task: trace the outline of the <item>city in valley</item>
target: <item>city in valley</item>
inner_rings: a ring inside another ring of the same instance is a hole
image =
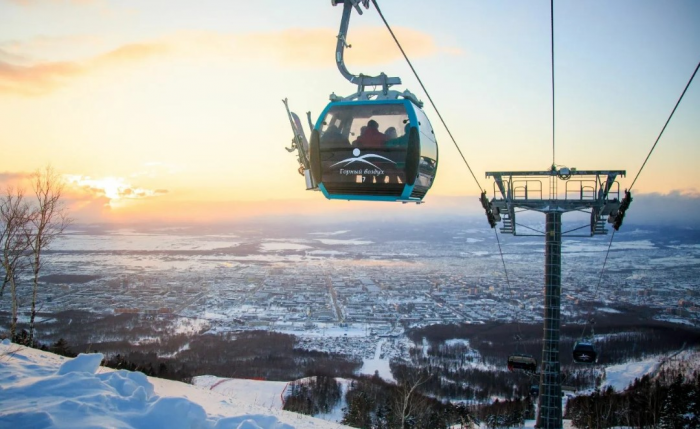
[[[492,230],[481,218],[420,223],[358,222],[348,225],[318,225],[252,224],[215,228],[183,228],[74,226],[52,248],[42,274],[38,303],[43,318],[68,310],[82,310],[105,315],[128,313],[178,320],[200,333],[248,330],[271,330],[300,336],[300,346],[308,349],[350,354],[368,359],[399,357],[409,353],[404,330],[410,327],[457,323],[477,324],[492,321],[541,324],[543,311],[544,238],[500,235],[503,260]],[[564,238],[562,250],[562,323],[582,323],[593,313],[623,316],[627,308],[646,308],[649,318],[696,326],[700,325],[700,247],[695,236],[687,231],[630,225],[618,233],[601,275],[610,236]],[[1,310],[8,311],[9,300],[3,300]]]

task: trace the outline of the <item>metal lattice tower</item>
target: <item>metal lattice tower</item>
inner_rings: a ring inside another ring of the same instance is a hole
[[[544,307],[543,344],[540,377],[539,411],[535,427],[545,429],[562,429],[561,378],[559,352],[560,328],[561,265],[561,249],[562,237],[587,237],[606,233],[605,218],[618,229],[628,205],[619,200],[619,185],[615,179],[626,174],[625,170],[607,171],[589,170],[584,172],[566,168],[557,169],[554,165],[550,171],[487,172],[486,177],[494,177],[494,197],[489,203],[483,193],[481,199],[492,227],[502,221],[501,232],[516,235],[534,235],[530,234],[517,234],[516,209],[537,211],[546,214],[545,246]],[[591,215],[590,230],[588,234],[570,234],[585,227],[562,233],[562,215],[568,211],[589,211]],[[563,193],[558,189],[561,183],[565,184]],[[626,193],[625,200],[631,197]]]

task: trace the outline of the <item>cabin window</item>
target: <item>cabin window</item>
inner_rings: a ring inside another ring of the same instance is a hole
[[[400,147],[403,140],[404,148],[408,141],[407,131],[410,125],[404,103],[394,103],[392,104],[360,104],[338,105],[332,106],[328,111],[320,129],[321,141],[321,148],[327,148],[348,146],[359,147]]]

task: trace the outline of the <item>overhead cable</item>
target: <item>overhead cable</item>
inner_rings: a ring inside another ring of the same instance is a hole
[[[450,137],[458,151],[468,169],[475,181],[480,191],[482,188],[479,182],[456,141],[445,121],[437,108],[430,95],[412,64],[408,58],[404,50],[384,16],[376,1],[377,0],[372,0],[373,3],[378,13],[391,35],[420,85]]]
[[[555,166],[555,78],[554,55],[554,15],[553,4],[554,0],[551,0],[550,9],[551,27],[551,76],[552,98],[552,165]]]
[[[684,96],[688,88],[692,82],[697,72],[700,67],[700,62],[699,62],[691,76],[682,93],[676,103],[666,122],[663,127],[656,140],[639,170],[629,189],[630,190],[632,189],[647,162],[664,132],[672,117]]]
[[[628,193],[632,189],[642,171],[654,150],[676,110],[697,73],[700,68],[700,62],[699,62],[676,103],[667,120],[639,170],[629,188]],[[607,249],[605,259],[600,274],[594,297],[597,297],[598,292],[608,258],[615,234],[615,230],[614,229]]]

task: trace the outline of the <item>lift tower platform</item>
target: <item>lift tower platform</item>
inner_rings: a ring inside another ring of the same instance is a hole
[[[625,192],[624,200],[620,201],[620,191],[616,178],[627,173],[623,170],[606,171],[600,170],[577,170],[553,166],[550,171],[521,171],[487,172],[485,177],[494,179],[494,198],[489,202],[483,192],[481,200],[492,228],[501,221],[500,232],[522,236],[543,235],[530,233],[518,234],[515,209],[536,211],[546,214],[544,292],[545,296],[543,342],[540,377],[539,406],[536,427],[544,429],[562,429],[562,417],[561,380],[559,352],[560,328],[561,263],[561,244],[563,236],[589,237],[595,235],[607,234],[605,219],[617,229],[631,200],[630,192]],[[590,212],[590,231],[581,231],[589,225],[561,233],[562,214],[572,211]],[[558,189],[563,184],[563,190]]]

